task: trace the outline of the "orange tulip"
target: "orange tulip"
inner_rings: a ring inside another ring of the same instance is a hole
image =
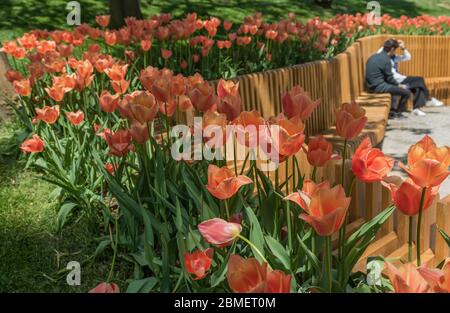
[[[412,164],[407,167],[401,162],[399,162],[399,166],[406,171],[410,178],[418,185],[425,188],[438,186],[447,178],[450,173],[447,165],[439,161],[434,159],[422,159]]]
[[[44,149],[44,143],[40,138],[38,135],[34,134],[31,139],[26,140],[21,144],[20,148],[23,152],[32,153],[42,152]]]
[[[325,181],[318,184],[311,180],[308,179],[303,182],[303,184],[301,192],[295,192],[285,197],[284,199],[287,200],[291,201],[299,205],[302,209],[306,210],[310,203],[312,195],[318,190],[321,189],[330,189],[330,185],[329,181]]]
[[[139,144],[144,144],[149,138],[148,128],[146,123],[142,124],[137,121],[133,121],[130,129],[131,135],[134,141]]]
[[[310,116],[315,109],[319,106],[321,100],[314,101],[310,98],[308,94],[298,85],[297,85],[283,95],[282,99],[284,112],[289,119],[295,116],[299,116],[302,121],[306,121]]]
[[[359,106],[355,101],[350,103],[344,103],[341,109],[336,112],[336,131],[338,135],[348,140],[354,139],[358,136],[365,126],[367,122],[367,118],[365,115],[365,110]]]
[[[89,293],[120,293],[120,290],[116,283],[101,283],[89,291]]]
[[[80,110],[79,110],[75,112],[66,112],[66,116],[71,123],[76,126],[83,122],[84,118],[84,113]]]
[[[282,118],[277,119],[276,123],[279,127],[279,132],[278,136],[273,136],[279,138],[273,138],[278,144],[278,151],[280,155],[280,160],[293,155],[297,153],[301,148],[304,142],[305,136],[303,132],[305,127],[298,115],[289,120]]]
[[[125,155],[132,149],[131,144],[131,134],[129,130],[124,129],[120,129],[114,133],[110,131],[104,131],[104,137],[109,147],[110,154],[116,156],[121,157]]]
[[[78,61],[76,68],[76,74],[85,80],[86,80],[90,77],[93,72],[93,66],[90,62],[89,60]]]
[[[212,105],[216,103],[216,98],[214,92],[214,87],[207,82],[202,82],[197,84],[188,92],[188,96],[196,110],[203,112],[208,111],[212,106]]]
[[[105,72],[109,78],[113,81],[121,81],[125,79],[126,74],[128,65],[127,64],[123,65],[121,65],[117,63],[115,63],[109,68],[105,69]]]
[[[400,265],[400,268],[397,268],[389,262],[385,262],[385,267],[387,275],[392,284],[395,293],[426,293],[430,291],[430,287],[424,278],[420,274],[416,267],[410,263]]]
[[[442,269],[431,269],[426,267],[425,265],[418,268],[418,271],[431,287],[434,292],[441,293],[450,293],[450,258],[447,258],[444,263]]]
[[[413,181],[418,185],[422,187],[427,187],[438,186],[447,178],[450,173],[448,170],[450,163],[450,147],[446,146],[438,147],[430,137],[426,135],[418,142],[410,147],[408,154],[408,168],[401,162],[399,162],[399,166],[405,170]]]
[[[410,216],[417,215],[419,212],[421,196],[422,196],[422,188],[414,183],[411,179],[407,179],[395,190],[391,189],[391,194],[394,194],[393,201],[397,209],[398,209],[403,213]],[[425,195],[423,207],[423,211],[430,207],[438,191],[438,187],[431,188],[426,188]]]
[[[63,100],[65,92],[64,91],[64,87],[61,85],[54,85],[50,88],[45,88],[45,90],[47,93],[54,101],[59,102]]]
[[[15,80],[13,83],[14,88],[16,92],[17,93],[22,96],[29,96],[31,93],[32,88],[31,87],[30,80],[28,79],[24,79],[22,80]]]
[[[106,44],[110,46],[114,46],[116,44],[117,40],[117,36],[116,32],[110,31],[105,31],[104,33],[104,37]]]
[[[194,280],[198,280],[204,278],[211,266],[214,249],[209,248],[204,251],[197,250],[192,253],[184,252],[184,258],[185,266],[188,273],[196,275],[195,276]]]
[[[125,94],[128,89],[130,82],[126,80],[122,80],[120,81],[110,81],[111,85],[116,93],[121,94]]]
[[[41,109],[37,108],[36,111],[37,114],[36,118],[37,120],[41,120],[47,123],[48,124],[54,124],[57,120],[59,116],[59,106],[57,105],[52,107],[48,106],[43,106],[45,107]]]
[[[96,16],[95,19],[98,25],[100,25],[102,27],[107,27],[109,25],[110,21],[110,15],[99,15],[101,16]]]
[[[142,124],[153,121],[158,111],[159,107],[157,102],[154,96],[150,92],[146,91],[135,91],[131,94],[126,96],[122,102],[120,106],[120,111],[124,117],[130,118],[135,120]]]
[[[233,242],[240,234],[242,227],[240,224],[229,222],[219,218],[214,218],[201,222],[198,227],[201,234],[205,240],[209,243],[217,246],[221,248],[225,247],[230,246]]]
[[[201,124],[203,128],[202,131],[205,142],[208,146],[217,148],[222,147],[226,143],[227,139],[226,129],[227,123],[227,119],[225,114],[222,114],[212,110],[208,110],[203,116],[202,122]],[[198,125],[194,123],[194,127],[198,127]],[[220,131],[223,136],[219,137]]]
[[[292,276],[285,273],[279,270],[269,271],[271,270],[267,271],[266,280],[266,284],[265,293],[290,293]]]
[[[431,137],[426,134],[420,141],[410,147],[408,153],[408,164],[411,165],[423,159],[433,159],[443,163],[447,168],[450,164],[450,147],[448,146],[438,147]]]
[[[286,197],[286,200],[293,201],[302,207],[308,214],[301,213],[299,217],[312,226],[320,236],[329,236],[338,231],[344,222],[351,198],[345,196],[344,188],[340,185],[337,185],[330,190],[329,183],[325,182],[323,184],[317,185],[311,183],[308,187],[308,193],[304,192],[292,194]]]
[[[382,151],[376,148],[372,148],[370,138],[366,137],[359,146],[356,151],[352,159],[352,170],[356,177],[361,181],[368,183],[380,181],[387,176],[387,175],[392,169],[394,164],[394,160],[390,157],[386,157]]]
[[[291,281],[292,277],[279,270],[273,270],[269,269],[267,263],[261,264],[254,258],[245,259],[238,255],[232,254],[228,262],[227,279],[229,285],[233,292],[240,293],[289,293],[291,289]]]
[[[261,117],[258,111],[254,110],[250,111],[245,111],[241,112],[237,118],[232,122],[236,126],[237,140],[240,144],[252,148],[258,147],[259,139],[259,127],[265,125],[266,121]]]
[[[221,200],[229,199],[244,185],[252,183],[251,179],[244,175],[240,175],[235,177],[230,169],[225,166],[220,168],[212,164],[208,165],[208,185],[206,186],[209,192],[215,197]]]
[[[335,159],[339,159],[338,155],[331,153],[333,152],[333,148],[332,144],[327,141],[322,135],[320,135],[313,138],[308,142],[307,157],[309,163],[313,166],[321,167],[325,165],[329,160]]]
[[[107,113],[111,113],[114,112],[118,105],[120,100],[120,96],[119,94],[111,95],[108,90],[103,90],[100,96],[99,97],[99,103],[101,107],[102,110]]]
[[[150,91],[151,89],[151,91],[154,95],[156,99],[162,102],[168,102],[172,100],[172,96],[171,83],[172,78],[166,77],[160,77],[156,79],[152,83]]]
[[[266,286],[267,265],[266,263],[262,265],[254,258],[245,259],[238,255],[232,254],[229,259],[227,273],[227,280],[230,287],[235,293],[260,293],[264,292]]]

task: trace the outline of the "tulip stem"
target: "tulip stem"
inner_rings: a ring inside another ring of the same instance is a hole
[[[115,264],[116,257],[117,253],[118,243],[119,237],[118,239],[119,234],[118,221],[118,215],[115,219],[115,232],[116,230],[115,239],[113,245],[113,251],[114,249],[113,257],[110,270],[108,276],[108,277],[106,282],[110,282],[113,272]]]
[[[412,262],[413,248],[413,216],[409,216],[409,233],[408,250],[408,262]]]
[[[311,176],[311,180],[314,182],[316,182],[316,176],[317,170],[317,166],[314,166],[313,169]]]
[[[422,217],[424,203],[426,190],[426,187],[423,187],[422,192],[420,203],[418,219],[417,226],[417,237],[416,244],[417,262],[417,266],[420,266],[421,264],[421,258],[420,239]]]
[[[331,254],[331,236],[325,236],[323,242],[323,272],[325,280],[323,283],[323,285],[326,291],[331,292],[332,282],[331,269],[332,265]]]
[[[239,234],[238,237],[248,244],[261,258],[264,262],[268,264],[268,265],[270,269],[270,265],[269,263],[262,253],[250,240],[243,236]]]
[[[289,251],[290,253],[293,251],[292,240],[292,231],[291,214],[290,210],[289,201],[286,201],[286,214],[288,233],[288,241]]]
[[[230,216],[229,208],[228,205],[228,201],[226,200],[224,200],[226,213],[227,220],[229,220]]]
[[[345,235],[346,215],[344,218],[344,224],[341,228],[339,232],[339,242],[338,253],[339,259],[343,259],[343,248],[345,240]],[[346,153],[347,139],[344,139],[344,144],[342,161],[341,172],[341,183],[345,191],[345,167]]]

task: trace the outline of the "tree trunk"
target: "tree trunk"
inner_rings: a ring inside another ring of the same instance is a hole
[[[110,27],[116,29],[122,27],[125,23],[125,17],[135,17],[138,19],[142,19],[142,14],[140,8],[140,0],[109,0],[109,6],[111,18]]]
[[[326,8],[330,8],[332,4],[333,0],[315,0],[315,2],[316,4]]]

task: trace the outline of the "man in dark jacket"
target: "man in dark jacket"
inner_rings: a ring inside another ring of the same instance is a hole
[[[400,98],[398,104],[395,103],[391,106],[390,117],[402,117],[401,111],[402,112],[406,111],[406,105],[411,92],[406,85],[400,84],[393,78],[391,59],[399,45],[397,41],[393,39],[389,39],[384,44],[382,53],[377,53],[369,57],[366,66],[366,71],[365,84],[368,91],[378,93],[389,93],[393,96],[399,96]]]

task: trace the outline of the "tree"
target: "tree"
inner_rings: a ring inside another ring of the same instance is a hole
[[[135,17],[138,19],[142,19],[142,15],[140,7],[140,0],[109,0],[109,6],[111,18],[110,27],[115,29],[119,28],[125,24],[125,17]]]

